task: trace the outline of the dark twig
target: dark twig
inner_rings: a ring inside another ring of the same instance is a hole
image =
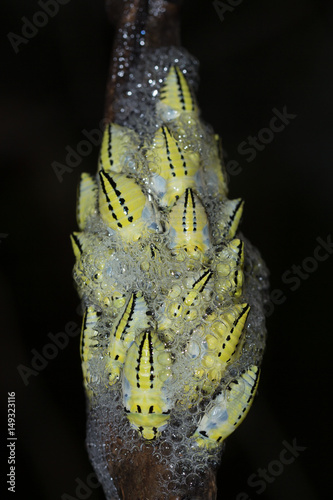
[[[107,10],[110,21],[116,25],[116,33],[111,57],[110,70],[106,93],[105,118],[107,122],[114,121],[114,103],[123,84],[127,82],[131,68],[134,64],[142,46],[140,42],[144,42],[144,47],[155,48],[172,45],[176,46],[180,45],[180,23],[179,18],[180,2],[170,2],[163,0],[107,0]]]

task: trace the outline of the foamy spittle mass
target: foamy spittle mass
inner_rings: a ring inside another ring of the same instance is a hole
[[[202,121],[193,90],[197,84],[197,62],[184,51],[170,48],[142,52],[117,102],[115,123],[106,124],[96,176],[81,174],[77,214],[79,230],[71,236],[75,256],[74,279],[85,309],[81,339],[81,355],[84,383],[88,404],[88,449],[94,467],[108,499],[119,498],[113,482],[113,469],[129,457],[139,445],[150,446],[157,463],[165,463],[165,474],[161,475],[159,498],[167,498],[171,490],[181,494],[200,485],[206,467],[219,462],[224,441],[244,419],[255,397],[265,341],[265,327],[263,305],[268,284],[266,268],[258,252],[238,231],[244,207],[242,199],[229,200],[219,137]]]

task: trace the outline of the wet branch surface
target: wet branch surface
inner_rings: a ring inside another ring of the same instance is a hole
[[[109,76],[106,93],[105,114],[105,121],[109,122],[114,120],[115,112],[114,105],[121,89],[128,79],[131,68],[135,64],[141,48],[140,42],[144,42],[145,47],[154,48],[180,45],[180,2],[169,2],[162,0],[107,0],[107,12],[110,20],[116,27],[116,31],[111,58]]]

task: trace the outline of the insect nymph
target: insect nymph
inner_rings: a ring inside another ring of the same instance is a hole
[[[142,137],[132,129],[110,122],[105,128],[96,178],[83,173],[79,190],[78,222],[81,232],[73,234],[72,241],[76,260],[74,274],[79,291],[85,302],[86,310],[82,328],[81,351],[85,387],[91,406],[101,394],[119,393],[123,416],[145,441],[157,440],[166,433],[174,415],[198,407],[195,427],[189,431],[189,441],[194,448],[217,449],[243,420],[254,399],[260,372],[257,362],[243,357],[243,349],[247,342],[246,327],[252,308],[244,297],[244,243],[237,233],[243,209],[242,199],[228,200],[218,137],[210,133],[201,122],[197,105],[185,75],[176,64],[170,66],[156,101],[156,127],[153,135]]]

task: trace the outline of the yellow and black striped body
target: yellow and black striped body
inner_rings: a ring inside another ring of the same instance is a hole
[[[217,444],[221,445],[226,438],[238,427],[245,418],[252,404],[253,400],[258,384],[260,371],[257,366],[252,366],[230,383],[225,391],[218,394],[210,404],[199,424],[198,428],[193,436],[200,447],[214,448]]]
[[[153,172],[152,181],[152,187],[159,197],[159,203],[163,206],[171,207],[183,194],[188,187],[195,187],[200,184],[199,170],[200,168],[200,158],[198,153],[194,151],[190,152],[181,147],[171,133],[168,127],[164,126],[157,131],[154,137],[152,145],[148,150],[146,156]]]
[[[102,219],[110,228],[118,231],[129,227],[133,229],[141,218],[143,209],[147,200],[141,189],[134,180],[121,174],[115,174],[111,175],[103,171],[99,171],[100,181],[99,206]]]
[[[137,141],[136,134],[131,130],[125,127],[123,127],[117,124],[110,123],[106,125],[103,136],[99,160],[99,170],[107,172],[120,173],[124,168],[124,166],[130,167],[131,161],[131,154],[134,153],[137,146]]]
[[[243,200],[239,199],[233,200],[225,200],[223,208],[224,218],[217,221],[216,238],[218,242],[224,242],[224,241],[234,237],[241,219],[244,204]]]
[[[193,257],[199,253],[204,254],[211,246],[209,226],[208,218],[205,210],[198,197],[191,188],[186,188],[184,193],[175,204],[170,213],[169,223],[170,225],[170,233],[172,241],[170,247],[175,249],[184,248],[187,253]]]
[[[86,308],[83,319],[80,341],[80,349],[82,368],[84,385],[90,400],[91,398],[91,384],[93,381],[93,371],[90,366],[90,364],[93,359],[93,354],[99,347],[98,331],[96,327],[100,314],[95,310],[93,306],[90,306]]]
[[[249,312],[250,308],[247,303],[235,305],[226,312],[218,316],[215,312],[206,318],[209,325],[209,330],[204,329],[205,332],[203,336],[200,327],[193,337],[197,340],[202,339],[202,348],[200,354],[202,358],[200,368],[195,370],[195,377],[199,380],[204,380],[203,390],[207,392],[212,392],[217,386],[228,366],[237,359],[239,352],[238,348],[240,344],[244,328]],[[194,360],[198,353],[193,348],[193,340],[191,340],[187,347],[187,353]]]
[[[160,342],[155,331],[151,330],[147,330],[140,334],[136,341],[130,348],[125,362],[123,380],[123,402],[128,418],[132,425],[136,427],[145,439],[153,439],[157,437],[166,425],[170,415],[170,407],[163,388],[171,374],[171,360],[165,348],[164,344]]]
[[[162,87],[160,93],[160,101],[163,105],[168,106],[171,110],[179,112],[199,112],[192,92],[188,85],[188,84],[184,75],[177,66],[172,66]]]
[[[155,216],[154,206],[147,198],[140,187],[134,179],[122,174],[111,174],[102,170],[99,173],[100,180],[99,191],[99,207],[101,218],[107,226],[118,233],[124,241],[129,243],[138,240],[144,235],[147,230],[156,231],[159,229]]]
[[[178,335],[185,323],[196,321],[200,318],[199,310],[203,313],[209,302],[211,295],[211,291],[209,286],[213,273],[209,269],[204,272],[191,283],[188,283],[185,289],[176,285],[172,287],[167,296],[162,307],[157,316],[159,329],[169,341],[177,334]]]
[[[107,354],[108,358],[107,368],[109,371],[109,382],[111,386],[118,381],[120,375],[120,371],[124,363],[126,356],[128,350],[133,343],[138,332],[144,328],[148,327],[147,307],[143,297],[136,293],[132,293],[129,298],[123,310],[117,319],[113,324],[110,333],[108,350]]]

